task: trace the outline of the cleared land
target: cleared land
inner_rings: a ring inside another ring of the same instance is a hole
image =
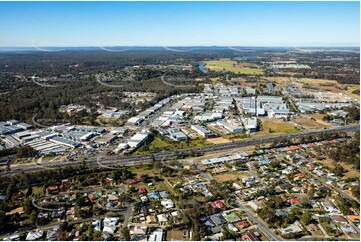
[[[249,174],[248,172],[240,171],[235,171],[237,172],[225,173],[216,175],[212,175],[217,181],[222,182],[229,181],[233,181],[237,180],[241,178],[245,178],[249,176]]]
[[[303,78],[295,79],[297,78],[281,77],[263,77],[263,80],[266,81],[275,82],[278,86],[283,87],[292,85],[293,86],[297,86],[301,88],[306,86],[310,88],[315,88],[324,91],[328,91],[336,93],[342,93],[350,96],[358,100],[360,100],[360,96],[358,94],[352,93],[354,90],[358,90],[360,89],[359,85],[347,84],[341,84],[336,81],[337,80],[321,79]]]
[[[263,69],[262,69],[256,65],[247,63],[238,63],[229,59],[219,59],[221,60],[213,61],[205,61],[204,63],[206,64],[205,67],[206,68],[213,71],[224,72],[232,72],[241,74],[252,75],[261,75],[264,73]]]
[[[307,128],[317,128],[328,127],[332,126],[332,125],[328,123],[323,121],[322,118],[317,119],[316,117],[301,117],[293,120],[293,122],[302,126],[304,126]]]
[[[181,230],[176,230],[175,229],[167,231],[167,241],[175,241],[190,240],[185,238],[183,236],[183,231]]]
[[[153,141],[149,144],[148,149],[149,150],[144,150],[144,147],[141,148],[135,152],[136,154],[149,153],[149,152],[153,153],[163,151],[174,151],[175,149],[175,148],[172,144],[165,141],[157,137],[155,137]]]
[[[285,122],[281,120],[276,120],[266,119],[260,118],[262,126],[262,130],[256,133],[253,137],[257,137],[267,135],[274,135],[290,133],[297,132],[299,131],[299,128],[298,128],[294,125],[288,122]]]
[[[213,144],[221,144],[228,143],[232,142],[228,139],[222,138],[224,137],[218,137],[220,138],[215,138],[207,139],[207,142],[209,142]]]
[[[231,140],[236,141],[242,140],[248,138],[247,135],[248,134],[246,134],[242,132],[243,133],[236,133],[223,136],[223,138]]]

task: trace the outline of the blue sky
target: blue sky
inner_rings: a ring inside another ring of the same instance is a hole
[[[32,2],[0,2],[0,47],[29,47],[34,45],[41,46],[188,46],[196,45],[213,46],[321,46],[359,46],[360,37],[360,7],[359,2]]]

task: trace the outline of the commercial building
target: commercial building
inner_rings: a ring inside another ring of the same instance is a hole
[[[270,118],[274,118],[277,119],[282,118],[286,118],[290,117],[291,114],[294,114],[288,109],[273,109],[269,111],[268,114]]]
[[[209,167],[211,167],[215,165],[222,164],[220,163],[232,162],[246,159],[247,155],[244,153],[237,153],[237,154],[222,156],[214,158],[206,159],[202,160],[201,163],[206,166]]]
[[[251,132],[256,132],[258,128],[258,123],[257,118],[253,117],[249,118],[245,118],[242,120],[246,129]]]
[[[125,110],[123,111],[107,111],[103,112],[103,114],[102,115],[107,118],[119,118],[127,114],[129,112]]]
[[[95,140],[95,144],[96,143],[100,145],[108,144],[112,142],[116,137],[113,133],[110,133],[106,134]]]
[[[111,131],[109,132],[115,134],[115,135],[119,135],[124,136],[128,130],[129,129],[127,129],[123,127],[112,127]]]
[[[223,113],[220,113],[214,112],[212,113],[205,113],[195,116],[193,119],[194,122],[208,122],[213,121],[224,118],[224,117]],[[224,108],[221,109],[224,110]]]
[[[134,117],[133,117],[127,120],[126,124],[129,125],[139,125],[143,120],[144,122],[144,119],[140,117],[136,116]]]
[[[191,125],[191,128],[195,131],[202,136],[206,138],[213,137],[216,135],[211,131],[200,125]]]
[[[128,143],[129,147],[134,148],[138,148],[146,142],[149,136],[149,134],[147,133],[138,133],[136,134],[129,139]]]
[[[177,141],[187,140],[188,138],[189,137],[180,130],[181,129],[171,129],[169,133],[169,137],[174,140]]]
[[[19,123],[15,125],[18,126],[18,127],[23,129],[24,130],[28,130],[34,128],[33,126],[25,123]]]
[[[243,128],[242,127],[238,127],[232,124],[222,120],[221,122],[220,120],[216,122],[216,124],[228,130],[229,132],[234,133],[238,133],[243,131]]]
[[[346,118],[348,114],[348,112],[341,110],[337,110],[333,111],[329,114],[333,116]]]
[[[55,143],[67,146],[72,148],[76,148],[82,145],[76,142],[70,141],[72,140],[65,139],[59,136],[54,136],[49,139],[49,141],[51,141]]]

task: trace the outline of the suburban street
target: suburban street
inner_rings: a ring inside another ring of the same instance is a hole
[[[264,221],[257,216],[254,212],[249,209],[244,205],[243,205],[241,201],[238,198],[234,200],[237,204],[240,210],[246,213],[248,219],[254,224],[261,230],[261,232],[265,234],[269,240],[274,241],[279,241],[283,240],[283,239],[275,234],[272,229],[270,229]]]

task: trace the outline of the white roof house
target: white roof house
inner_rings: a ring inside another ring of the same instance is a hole
[[[135,226],[131,229],[130,230],[130,234],[133,235],[145,235],[147,231],[147,226]]]
[[[294,223],[285,228],[281,229],[281,233],[283,234],[287,234],[292,233],[302,232],[302,228],[300,223],[299,221],[295,221]]]
[[[106,232],[110,234],[114,234],[117,228],[116,226],[107,226],[109,225],[105,226],[104,225],[103,232]]]
[[[253,201],[249,201],[248,204],[249,206],[255,210],[256,210],[260,209],[259,205]]]
[[[97,221],[93,221],[92,224],[94,227],[94,231],[101,231],[101,220],[95,220]]]
[[[32,241],[37,240],[43,237],[44,235],[44,230],[39,230],[35,231],[32,231],[27,234],[26,239],[28,241]]]
[[[148,241],[163,241],[164,234],[163,229],[158,229],[156,230],[150,234],[149,239],[148,237]]]
[[[158,214],[157,217],[158,221],[161,225],[168,222],[168,219],[166,214]]]
[[[172,200],[168,199],[163,199],[161,202],[161,203],[164,207],[168,209],[169,208],[173,208],[174,206],[174,204]]]

